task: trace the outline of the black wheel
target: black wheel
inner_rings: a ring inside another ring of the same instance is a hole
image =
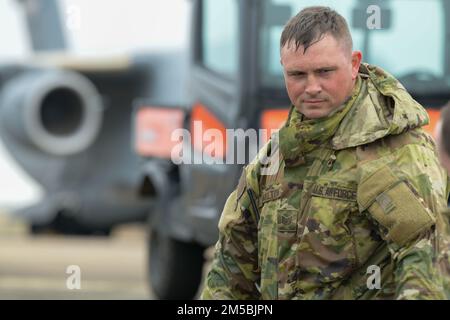
[[[34,236],[48,234],[55,233],[55,232],[48,223],[47,225],[36,224],[33,223],[29,225],[29,230],[30,234]]]
[[[73,215],[68,214],[64,211],[59,211],[55,217],[52,221],[45,224],[40,224],[32,223],[29,228],[32,235],[57,234],[67,235],[82,236],[110,236],[112,228],[112,226],[100,227],[88,226],[80,222],[73,217]]]
[[[204,260],[203,254],[204,248],[194,243],[189,243],[178,241],[153,229],[150,234],[149,255],[149,279],[152,290],[159,299],[167,300],[184,299],[193,299],[198,291],[202,276],[202,271]]]

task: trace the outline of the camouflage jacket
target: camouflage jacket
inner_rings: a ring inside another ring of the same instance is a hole
[[[441,251],[440,237],[444,231],[445,222],[442,215],[448,194],[446,173],[438,163],[433,139],[420,128],[428,123],[427,113],[406,91],[394,77],[377,67],[363,64],[352,96],[343,108],[324,121],[305,120],[293,107],[285,126],[279,131],[279,143],[273,138],[260,152],[259,156],[244,169],[238,187],[227,199],[219,224],[220,234],[211,268],[207,276],[202,294],[204,299],[444,299],[443,278],[438,270],[436,261]],[[270,174],[261,174],[264,170],[276,163],[278,168]]]

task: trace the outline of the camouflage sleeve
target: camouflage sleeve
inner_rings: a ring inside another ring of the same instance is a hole
[[[248,214],[248,209],[241,208],[239,204],[236,207],[236,199],[237,191],[234,191],[228,199],[222,214],[219,224],[219,239],[215,246],[215,250],[214,257],[211,268],[206,278],[205,286],[200,299],[232,299],[236,300],[253,299],[258,299],[259,295],[256,285],[258,279],[257,264],[257,249],[256,245],[257,241],[256,228],[254,222],[250,221]]]
[[[257,299],[259,295],[256,285],[258,278],[257,235],[257,227],[251,207],[250,201],[244,201],[248,198],[245,177],[247,172],[244,170],[238,187],[229,197],[226,203],[219,222],[219,239],[216,244],[214,257],[211,268],[207,276],[205,286],[200,299]]]
[[[380,235],[386,240],[393,259],[397,299],[446,299],[443,288],[443,281],[436,262],[439,252],[439,235],[442,218],[441,212],[446,205],[447,193],[447,178],[444,170],[440,167],[434,149],[416,144],[404,146],[391,154],[366,165],[366,176],[360,184],[358,191],[358,201],[361,206],[378,227]]]
[[[248,299],[257,300],[260,296],[258,286],[260,275],[258,263],[257,211],[253,209],[259,193],[258,178],[258,163],[254,161],[244,169],[237,188],[229,197],[223,210],[219,223],[219,239],[215,246],[214,257],[210,271],[207,275],[204,288],[201,295],[201,299],[232,299],[241,300]]]

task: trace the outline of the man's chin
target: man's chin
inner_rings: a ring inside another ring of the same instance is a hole
[[[311,107],[305,107],[298,109],[306,118],[311,119],[318,119],[326,117],[331,113],[331,110],[321,108],[317,107],[309,108]]]

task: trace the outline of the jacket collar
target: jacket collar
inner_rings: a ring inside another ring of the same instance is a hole
[[[370,143],[387,136],[399,134],[429,124],[429,118],[425,109],[417,102],[413,99],[400,82],[387,72],[378,67],[366,64],[362,64],[359,71],[363,80],[363,86],[359,100],[342,121],[332,140],[332,147],[337,150],[353,147]]]
[[[387,136],[401,133],[428,124],[429,120],[426,110],[412,98],[398,80],[381,68],[363,63],[360,68],[358,80],[352,95],[342,107],[326,118],[305,121],[300,113],[292,106],[286,124],[279,132],[279,142],[280,148],[287,165],[295,165],[304,160],[304,155],[327,141],[332,149],[337,150],[353,147],[370,143]],[[323,134],[317,134],[322,130]]]

